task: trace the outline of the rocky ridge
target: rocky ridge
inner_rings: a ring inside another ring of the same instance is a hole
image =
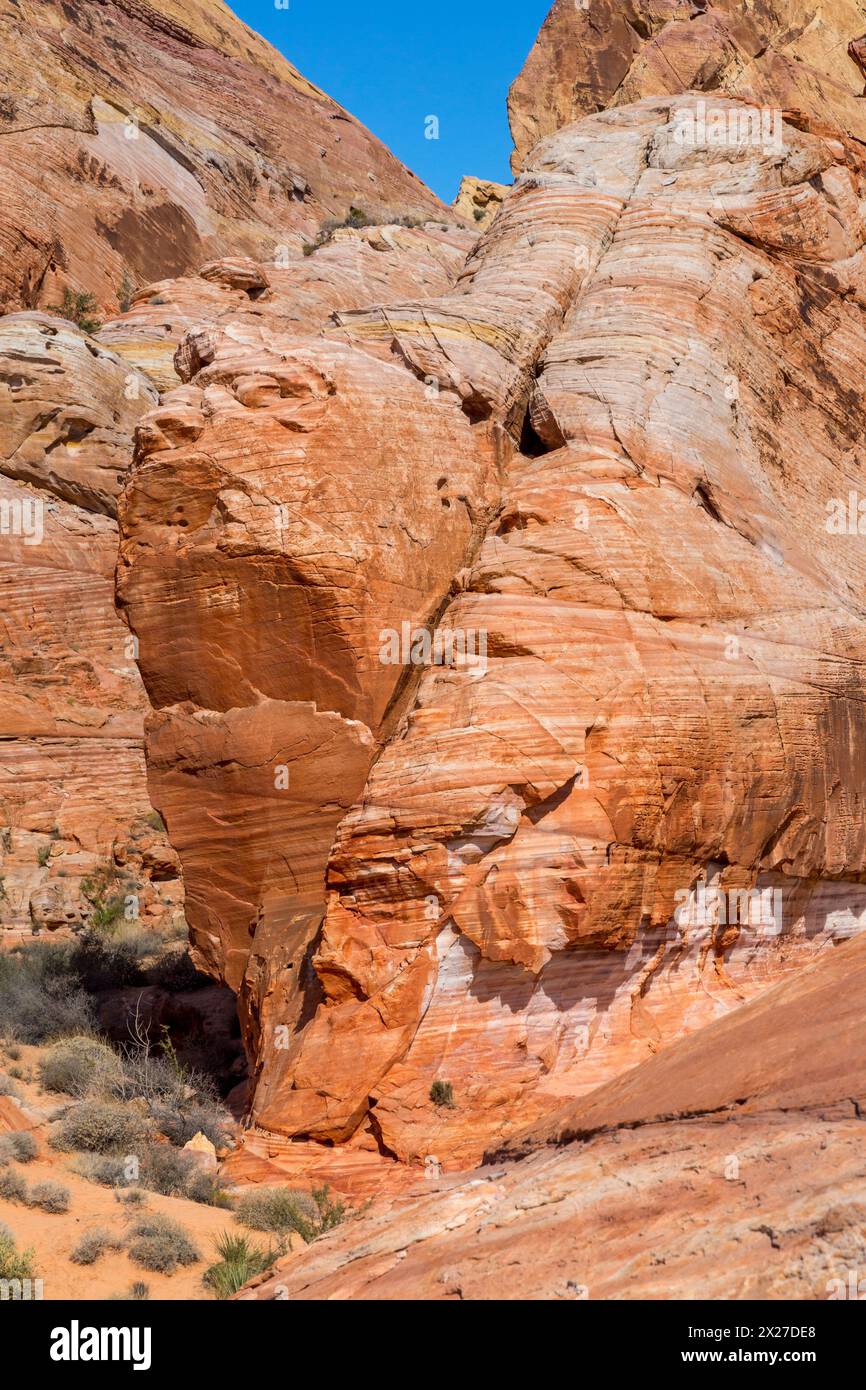
[[[136,288],[193,271],[213,258],[236,255],[297,257],[328,217],[340,219],[357,206],[378,222],[403,214],[423,218],[449,216],[440,201],[360,124],[233,15],[221,0],[115,0],[81,0],[73,6],[50,0],[1,0],[3,100],[0,107],[5,209],[0,222],[0,309],[45,308],[61,303],[64,289],[92,294],[102,310],[116,311]]]

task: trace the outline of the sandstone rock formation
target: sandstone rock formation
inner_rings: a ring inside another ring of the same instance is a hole
[[[472,176],[464,176],[453,204],[454,210],[468,221],[484,229],[493,221],[501,206],[507,191],[507,186],[490,181],[481,180]]]
[[[231,320],[183,343],[177,360],[191,382],[167,394],[139,429],[137,461],[121,504],[122,543],[117,593],[140,644],[141,669],[154,709],[147,738],[151,788],[183,861],[189,923],[200,961],[239,991],[248,1043],[260,1065],[268,1059],[280,1094],[287,1055],[273,1029],[287,1030],[312,1003],[308,949],[323,915],[325,865],[338,823],[360,794],[377,745],[411,692],[404,666],[380,662],[381,631],[432,620],[492,516],[506,444],[498,427],[471,422],[401,367],[338,342],[289,336],[275,300],[273,329],[267,313]]]
[[[148,799],[143,754],[143,723],[146,701],[129,635],[113,610],[113,590],[117,545],[116,500],[130,458],[135,421],[156,399],[155,389],[141,376],[68,323],[34,312],[0,318],[0,570],[4,596],[0,624],[0,719],[3,742],[0,801],[0,926],[25,929],[80,924],[94,908],[122,898],[127,915],[156,918],[182,910],[179,864]]]
[[[27,282],[40,303],[62,283],[85,284],[110,303],[102,265],[151,277],[129,249],[151,224],[151,186],[218,230],[188,236],[94,341],[65,327],[64,394],[47,420],[41,383],[23,410],[18,347],[10,353],[7,486],[50,492],[67,564],[72,533],[103,587],[74,634],[106,630],[109,653],[82,695],[73,661],[61,696],[23,644],[13,665],[21,738],[70,738],[71,762],[56,778],[64,826],[34,792],[26,821],[49,838],[47,869],[94,818],[68,791],[81,784],[82,728],[129,742],[127,825],[148,816],[139,752],[141,698],[134,674],[119,675],[104,577],[114,542],[113,509],[133,426],[137,452],[119,504],[121,550],[116,587],[152,708],[147,731],[148,785],[182,864],[196,959],[236,991],[255,1077],[253,1162],[316,1171],[324,1145],[345,1144],[354,1183],[401,1159],[413,1172],[470,1165],[518,1131],[757,997],[866,924],[862,733],[864,625],[857,489],[863,463],[864,169],[859,133],[858,5],[837,13],[831,48],[766,7],[745,19],[730,6],[662,4],[617,13],[595,0],[586,11],[555,6],[511,103],[519,147],[543,134],[481,239],[447,225],[445,211],[383,153],[380,213],[410,210],[424,225],[319,226],[357,206],[349,185],[374,147],[363,132],[231,23],[218,35],[210,6],[180,14],[124,3],[114,15],[145,46],[150,117],[114,143],[99,198],[134,210],[135,235],[103,262],[82,230],[72,241],[100,273]],[[306,133],[333,116],[352,158],[292,197],[274,192],[283,150],[264,145],[262,105],[279,84]],[[84,857],[122,863],[139,841],[119,825],[115,764],[87,785],[106,813]],[[243,81],[247,104],[211,174],[202,163],[201,113],[221,127]],[[13,316],[6,331],[31,335],[26,373],[58,374],[34,336],[58,335],[57,320]],[[83,52],[105,42],[104,7],[82,7]],[[67,899],[41,907],[29,882],[20,896],[48,922],[76,919]],[[80,653],[53,608],[44,622],[52,649]],[[159,844],[148,848],[157,881],[177,871]],[[193,166],[201,205],[168,179]],[[104,394],[97,420],[72,409]],[[706,138],[708,92],[721,136]],[[756,102],[785,105],[766,126]]]
[[[449,296],[338,316],[347,338],[377,352],[386,346],[475,420],[499,421],[524,445],[509,471],[500,515],[439,621],[442,631],[486,634],[485,665],[425,669],[413,707],[374,765],[360,803],[340,824],[329,868],[329,907],[313,963],[325,1001],[291,1041],[279,1087],[259,1094],[260,1122],[289,1136],[355,1142],[369,1129],[382,1151],[420,1165],[427,1154],[455,1167],[474,1163],[491,1142],[747,999],[866,922],[862,788],[863,557],[859,537],[829,528],[831,508],[858,486],[863,407],[858,378],[866,331],[861,293],[863,161],[856,145],[784,127],[778,150],[740,141],[706,151],[681,140],[682,120],[702,99],[648,100],[589,118],[543,142]],[[748,121],[749,108],[719,99],[726,114]],[[435,1103],[437,1084],[453,1088],[453,1106]]]
[[[423,286],[433,295],[449,286],[474,235],[361,126],[215,0],[63,4],[43,0],[1,4],[4,94],[0,109],[4,198],[0,221],[0,308],[62,308],[90,328],[103,311],[127,310],[94,340],[55,316],[13,314],[0,319],[0,471],[5,592],[2,651],[5,757],[0,792],[0,924],[16,927],[78,925],[94,906],[122,895],[140,897],[144,914],[181,910],[179,864],[148,798],[142,752],[144,697],[136,664],[138,647],[115,615],[116,497],[131,459],[133,424],[178,378],[172,357],[188,329],[203,334],[228,314],[256,329],[257,300],[264,297],[289,332],[314,332],[330,312]],[[368,216],[447,219],[422,231],[407,225],[329,230],[354,208]],[[270,258],[265,271],[248,257],[250,250]]]
[[[862,0],[766,0],[747,6],[735,0],[555,0],[534,47],[509,94],[509,113],[515,146],[512,166],[517,173],[537,141],[584,115],[651,96],[675,95],[681,92],[718,93],[809,116],[822,127],[842,131],[862,141],[866,135],[866,117],[861,100],[863,81],[856,43],[866,31],[866,6]]]
[[[267,43],[242,24],[220,0],[116,0],[111,5],[99,0],[0,0],[3,89],[0,118],[3,151],[3,209],[0,215],[0,311],[61,304],[64,290],[93,294],[102,310],[116,311],[135,287],[194,271],[211,258],[237,254],[272,260],[279,245],[295,257],[328,217],[343,218],[354,205],[380,222],[396,215],[445,217],[440,201],[358,122],[303,77]]]
[[[104,325],[97,337],[150,377],[163,391],[180,384],[174,356],[186,334],[198,335],[224,322],[234,324],[243,319],[251,327],[265,321],[272,332],[278,326],[288,334],[319,334],[336,310],[357,308],[421,290],[432,296],[447,291],[459,272],[475,236],[458,228],[427,224],[422,229],[395,225],[336,229],[307,256],[287,262],[280,258],[264,267],[249,258],[224,258],[206,265],[195,275],[160,281],[135,293],[129,311]]]
[[[862,1021],[866,992],[866,941],[828,950],[812,967],[600,1090],[471,1177],[427,1183],[425,1192],[408,1198],[377,1198],[370,1212],[291,1260],[284,1260],[238,1296],[243,1299],[591,1299],[820,1299],[848,1297],[849,1271],[862,1269],[866,1252],[862,1190],[862,1108],[866,1074]]]
[[[863,362],[866,358],[866,4],[717,0],[557,0],[510,98],[516,178],[510,189],[465,179],[453,211],[215,0],[0,2],[4,43],[0,307],[33,310],[0,317],[0,568],[5,584],[0,653],[0,926],[74,926],[121,895],[152,920],[185,908],[197,963],[236,992],[252,1077],[247,1142],[226,1167],[232,1180],[328,1182],[351,1194],[391,1193],[366,1219],[260,1281],[254,1297],[451,1297],[820,1296],[839,1265],[861,1259],[862,1041],[866,910]],[[68,313],[109,319],[92,335],[44,311],[67,295]]]

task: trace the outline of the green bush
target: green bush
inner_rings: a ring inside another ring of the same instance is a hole
[[[20,1091],[13,1081],[7,1074],[0,1072],[0,1096],[8,1096],[16,1099],[20,1097]]]
[[[102,327],[101,320],[92,316],[99,310],[95,296],[89,292],[75,292],[67,288],[64,292],[62,305],[48,305],[48,312],[75,323],[83,332],[89,335],[95,334]]]
[[[309,256],[321,247],[328,244],[332,239],[334,231],[344,228],[361,228],[376,225],[374,219],[370,218],[363,210],[353,206],[343,219],[329,218],[324,221],[316,238],[313,242],[304,244],[303,249],[304,256]]]
[[[140,1188],[132,1188],[127,1190],[117,1190],[114,1194],[115,1200],[125,1205],[132,1206],[147,1206],[147,1196]]]
[[[48,1180],[35,1185],[30,1189],[27,1199],[28,1205],[37,1207],[47,1212],[55,1214],[61,1214],[68,1211],[70,1202],[70,1193],[69,1189],[56,1182]]]
[[[88,1180],[109,1187],[115,1188],[125,1186],[129,1180],[126,1175],[125,1159],[106,1155],[97,1155],[84,1153],[77,1156],[72,1163],[72,1169]]]
[[[283,1236],[295,1231],[308,1243],[338,1224],[345,1218],[346,1208],[341,1202],[331,1202],[327,1188],[314,1189],[312,1194],[281,1188],[259,1188],[242,1194],[237,1200],[236,1215],[240,1222],[252,1229]]]
[[[158,1131],[179,1148],[201,1131],[218,1149],[228,1144],[233,1123],[231,1115],[217,1097],[214,1084],[209,1076],[179,1064],[170,1044],[166,1042],[163,1056],[152,1056],[145,1045],[127,1049],[123,1062],[123,1076],[114,1093],[123,1100],[140,1099],[145,1101]]]
[[[449,1082],[438,1080],[431,1085],[429,1097],[433,1104],[439,1107],[450,1108],[454,1108],[453,1084]]]
[[[158,1129],[173,1144],[180,1148],[201,1131],[219,1150],[227,1145],[232,1118],[225,1108],[217,1103],[204,1104],[197,1101],[191,1101],[184,1106],[155,1106],[153,1112]]]
[[[138,1151],[151,1133],[151,1126],[145,1117],[127,1105],[97,1100],[86,1100],[68,1110],[58,1122],[51,1137],[52,1146],[66,1151],[73,1150],[99,1154],[127,1154]]]
[[[17,1249],[13,1233],[4,1224],[0,1223],[0,1279],[10,1281],[36,1278],[34,1262],[35,1258],[34,1252],[31,1248],[20,1253]]]
[[[39,1077],[42,1085],[47,1091],[81,1097],[94,1088],[103,1091],[119,1079],[122,1073],[122,1062],[110,1046],[92,1035],[83,1035],[60,1040],[53,1044],[39,1062]]]
[[[123,919],[127,896],[138,886],[128,873],[120,871],[111,861],[107,861],[81,882],[81,893],[90,905],[89,926],[98,932],[105,932],[119,925]]]
[[[74,1248],[69,1257],[72,1262],[81,1265],[90,1265],[94,1263],[107,1251],[115,1251],[122,1248],[122,1242],[103,1228],[97,1227],[86,1233],[82,1236]]]
[[[145,1147],[140,1166],[140,1183],[142,1187],[162,1195],[183,1197],[198,1203],[222,1207],[231,1206],[231,1200],[214,1172],[203,1170],[192,1154],[182,1152],[165,1144],[153,1143]]]
[[[166,1144],[152,1143],[146,1146],[141,1155],[139,1181],[141,1186],[165,1196],[185,1196],[192,1173],[195,1160]]]
[[[191,1174],[186,1188],[185,1195],[188,1199],[201,1204],[227,1209],[233,1208],[234,1200],[230,1193],[226,1190],[219,1177],[215,1174],[196,1167]]]
[[[132,1229],[128,1252],[134,1262],[151,1271],[171,1274],[180,1266],[196,1263],[201,1256],[182,1226],[167,1216],[155,1215],[140,1219]]]
[[[275,1250],[266,1251],[252,1245],[246,1236],[225,1232],[214,1242],[220,1260],[209,1267],[202,1279],[205,1285],[212,1289],[218,1299],[228,1299],[238,1292],[249,1280],[272,1266],[279,1252]]]
[[[137,287],[131,279],[127,270],[125,268],[120,283],[117,290],[118,304],[121,313],[129,312],[134,294],[135,295]]]
[[[144,932],[140,927],[120,927],[114,932],[106,931],[95,924],[91,924],[78,936],[71,957],[71,965],[83,986],[89,993],[146,983],[143,962],[159,943],[153,933]]]
[[[139,1164],[135,1188],[125,1191],[129,1183],[124,1158],[87,1154],[79,1155],[73,1166],[75,1170],[90,1181],[116,1189],[116,1200],[135,1204],[145,1200],[142,1188],[166,1196],[182,1197],[199,1203],[222,1207],[231,1206],[231,1200],[215,1174],[202,1170],[193,1156],[162,1143],[146,1142],[136,1149]]]

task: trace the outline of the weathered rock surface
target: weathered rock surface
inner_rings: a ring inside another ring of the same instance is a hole
[[[215,0],[62,4],[29,0],[1,5],[4,95],[0,108],[4,199],[0,222],[0,307],[57,306],[66,290],[95,296],[97,313],[131,306],[94,341],[66,322],[40,315],[11,315],[0,321],[0,471],[5,595],[2,650],[3,764],[0,922],[16,927],[77,925],[93,907],[85,894],[96,882],[99,899],[135,894],[145,915],[181,909],[180,867],[148,798],[142,752],[144,696],[136,664],[137,646],[115,614],[116,499],[131,459],[134,422],[178,381],[172,359],[182,338],[195,327],[199,343],[228,316],[256,339],[262,299],[288,333],[316,333],[331,311],[419,288],[436,295],[449,286],[475,233],[459,230],[454,215],[361,126]],[[308,258],[300,253],[354,206],[372,216],[440,220],[423,231],[410,225],[337,230]],[[21,529],[39,511],[40,537]]]
[[[170,393],[140,424],[136,465],[122,500],[118,594],[140,645],[141,670],[154,708],[147,737],[151,786],[184,866],[187,912],[199,958],[213,974],[239,990],[247,1041],[259,1065],[269,1064],[256,1101],[263,1113],[284,1088],[286,1049],[275,1029],[292,1030],[319,988],[307,957],[324,905],[324,869],[338,824],[361,793],[375,751],[410,692],[404,666],[380,662],[381,630],[432,621],[495,511],[507,443],[496,426],[470,423],[454,402],[441,399],[402,367],[342,343],[288,335],[279,302],[262,302],[262,314],[230,318],[184,342],[177,357],[190,382]]]
[[[862,141],[866,136],[866,114],[862,105],[863,75],[856,43],[866,31],[866,4],[861,0],[766,0],[745,7],[739,0],[555,0],[524,67],[509,91],[509,113],[514,141],[513,169],[518,173],[536,141],[588,114],[652,96],[673,95],[690,90],[705,94],[719,93],[812,118],[818,126],[844,131]]]
[[[156,399],[155,389],[129,366],[64,321],[31,312],[0,318],[0,580],[4,594],[0,622],[0,724],[3,756],[0,776],[0,925],[25,929],[80,924],[94,906],[122,896],[131,914],[152,918],[182,910],[178,862],[147,796],[142,727],[147,704],[128,633],[114,612],[113,593],[117,546],[116,499],[130,459],[135,421]]]
[[[243,1299],[820,1299],[849,1296],[850,1271],[862,1270],[866,1253],[866,1214],[862,1200],[863,1100],[866,1072],[862,1019],[866,993],[866,943],[861,940],[825,952],[816,965],[613,1082],[524,1140],[515,1152],[466,1178],[432,1182],[421,1196],[377,1199],[369,1212],[257,1280],[238,1296]]]
[[[329,868],[330,903],[313,964],[326,998],[286,1052],[285,1085],[261,1114],[285,1135],[342,1142],[370,1127],[383,1151],[419,1165],[430,1153],[454,1167],[474,1163],[491,1141],[737,1006],[866,921],[863,815],[863,555],[860,537],[830,530],[827,511],[859,484],[864,416],[858,377],[866,339],[861,293],[863,162],[857,146],[785,127],[779,151],[738,142],[709,151],[682,144],[669,100],[649,100],[590,118],[543,143],[448,297],[338,316],[349,340],[386,346],[475,418],[503,422],[525,447],[510,469],[500,516],[440,620],[441,630],[486,636],[485,664],[425,669],[414,706],[374,765],[361,802],[340,825]],[[453,1087],[453,1108],[430,1100],[434,1082]],[[678,114],[701,99],[677,97]]]
[[[453,204],[454,210],[472,224],[477,224],[481,229],[485,228],[493,221],[499,210],[508,190],[508,186],[470,176],[464,176]]]
[[[555,6],[538,51],[553,43],[552,82],[516,86],[518,143],[543,135],[454,282],[460,237],[425,228],[341,229],[310,256],[286,266],[235,250],[200,271],[151,286],[102,337],[170,389],[138,425],[136,460],[120,505],[119,599],[135,635],[153,711],[147,733],[151,789],[182,861],[197,959],[239,993],[245,1040],[256,1069],[252,1135],[236,1176],[321,1172],[330,1145],[343,1145],[336,1167],[354,1191],[403,1163],[413,1174],[469,1166],[520,1131],[762,996],[866,925],[863,720],[866,625],[858,497],[863,468],[866,228],[858,64],[845,53],[861,22],[858,5],[837,10],[831,44],[794,25],[786,35],[772,6],[744,18],[727,5],[617,12],[635,43],[612,69],[593,21],[603,4],[571,12],[595,34],[572,73],[571,18]],[[794,1157],[825,1138],[779,1122],[778,1149]],[[442,660],[411,649],[418,627],[435,632]],[[788,118],[764,125],[756,102],[784,105]],[[686,1203],[676,1174],[658,1200]],[[724,129],[706,136],[707,93]],[[719,1129],[699,1140],[716,1164]]]
[[[474,238],[471,232],[429,224],[422,228],[407,228],[400,225],[336,229],[326,243],[301,259],[262,266],[250,259],[227,258],[208,264],[196,275],[158,282],[142,289],[133,298],[129,311],[104,325],[97,338],[149,376],[163,391],[180,384],[174,358],[183,339],[191,333],[193,342],[222,323],[254,329],[262,323],[272,332],[279,328],[287,334],[320,334],[333,313],[421,291],[432,296],[445,292],[456,279]]]
[[[272,260],[279,245],[295,257],[327,217],[344,217],[354,205],[380,222],[396,215],[447,217],[441,202],[356,120],[301,76],[281,55],[239,21],[220,0],[115,0],[79,0],[74,6],[51,0],[1,0],[3,98],[0,115],[3,154],[3,210],[0,216],[0,309],[43,308],[61,302],[64,289],[94,294],[101,309],[115,312],[131,288],[193,271],[209,259],[237,254]]]

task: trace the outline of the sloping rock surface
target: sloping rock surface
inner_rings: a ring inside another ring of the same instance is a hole
[[[650,99],[589,118],[542,143],[449,296],[338,316],[348,339],[372,350],[390,342],[402,360],[478,421],[500,420],[524,446],[508,471],[500,513],[439,621],[439,632],[485,635],[485,660],[425,667],[413,706],[375,763],[360,802],[340,824],[330,861],[328,911],[313,963],[325,1000],[288,1050],[285,1084],[261,1116],[289,1136],[343,1141],[370,1125],[383,1152],[420,1164],[428,1154],[456,1167],[473,1163],[493,1141],[737,1006],[863,924],[863,553],[858,531],[829,525],[834,507],[859,485],[863,420],[859,378],[866,337],[861,291],[863,158],[857,146],[785,127],[778,151],[739,142],[708,151],[680,141],[681,118],[700,98]],[[441,1086],[453,1091],[453,1106],[434,1103]]]
[[[587,114],[652,96],[672,95],[690,90],[703,94],[710,105],[714,92],[811,118],[820,127],[844,131],[860,140],[866,139],[866,113],[863,106],[863,36],[866,31],[866,6],[862,0],[762,0],[745,6],[741,0],[569,0],[555,0],[533,48],[509,95],[509,114],[515,146],[513,168],[518,173],[536,142]]]
[[[369,1212],[327,1236],[298,1258],[282,1262],[238,1296],[243,1299],[565,1299],[836,1299],[850,1297],[866,1255],[866,1219],[860,1179],[866,1064],[860,1022],[866,1002],[866,943],[858,941],[830,951],[798,977],[598,1091],[566,1117],[526,1138],[527,1158],[507,1157],[466,1178],[434,1183],[422,1197],[377,1200]]]
[[[273,260],[279,247],[294,257],[328,217],[343,219],[354,205],[379,222],[399,215],[445,217],[441,202],[361,125],[234,16],[220,0],[114,0],[75,0],[0,0],[0,65],[4,93],[0,113],[3,160],[3,200],[0,218],[0,310],[45,308],[62,302],[63,289],[94,294],[101,310],[116,310],[135,287],[194,272],[209,259],[238,254]]]

